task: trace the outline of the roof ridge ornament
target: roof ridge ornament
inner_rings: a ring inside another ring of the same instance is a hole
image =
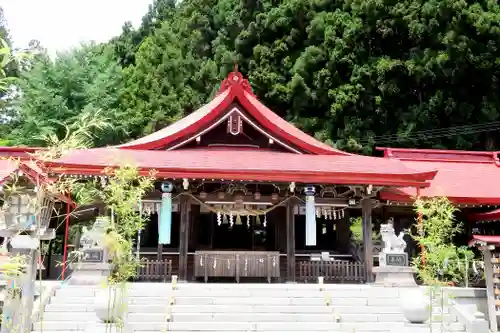
[[[217,94],[218,95],[231,88],[232,87],[237,87],[242,89],[246,92],[251,94],[255,96],[253,92],[250,84],[248,80],[244,78],[241,72],[239,72],[238,65],[235,61],[233,71],[229,73],[227,77],[222,81],[220,88]]]

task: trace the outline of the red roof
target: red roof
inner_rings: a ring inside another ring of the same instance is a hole
[[[32,161],[28,162],[17,159],[0,159],[0,185],[10,179],[8,178],[16,172],[21,172],[32,181],[35,183],[38,181],[42,181],[42,182],[47,180],[47,176],[42,170],[36,163]]]
[[[338,184],[366,184],[396,186],[427,186],[429,180],[435,176],[435,171],[422,170],[416,171],[406,166],[400,161],[380,158],[354,155],[310,155],[276,152],[258,149],[253,150],[243,149],[194,149],[163,151],[137,150],[126,150],[115,148],[99,148],[95,149],[74,151],[54,162],[51,166],[61,168],[60,172],[79,174],[100,174],[105,166],[116,166],[126,163],[132,164],[145,171],[152,169],[158,171],[158,177],[173,178],[220,179],[235,180],[276,181],[293,181],[303,183],[308,182]]]
[[[488,235],[473,235],[473,237],[469,242],[469,246],[484,245],[496,245],[500,244],[500,236]]]
[[[19,162],[11,160],[0,160],[0,183],[4,183],[13,173],[19,170]]]
[[[22,160],[26,160],[31,159],[34,153],[44,148],[26,147],[7,147],[3,146],[5,147],[0,147],[0,158],[17,158]]]
[[[432,181],[430,186],[420,191],[420,195],[424,197],[430,197],[445,196],[455,203],[468,204],[500,204],[500,187],[496,185],[500,183],[500,174],[499,161],[496,152],[477,152],[445,150],[430,150],[387,148],[378,148],[384,151],[384,156],[388,159],[398,159],[409,168],[420,171],[437,170],[436,176]],[[417,190],[413,188],[390,189],[381,193],[381,198],[385,200],[398,201],[408,201],[417,196]]]
[[[321,142],[303,132],[277,115],[258,100],[252,91],[249,83],[238,71],[231,73],[222,83],[219,93],[212,101],[184,118],[161,130],[136,140],[117,146],[126,149],[144,149],[148,150],[164,148],[175,141],[184,138],[194,136],[211,125],[225,114],[231,111],[230,106],[237,102],[245,111],[258,122],[260,126],[271,134],[298,147],[307,153],[314,154],[341,155],[350,155],[350,154],[336,149]]]
[[[496,221],[500,220],[500,209],[496,209],[491,211],[478,213],[468,215],[468,220],[472,222],[483,221],[483,222],[488,221]]]

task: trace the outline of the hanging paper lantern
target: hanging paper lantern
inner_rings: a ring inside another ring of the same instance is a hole
[[[240,210],[244,208],[244,203],[243,205],[244,199],[244,193],[238,192],[234,194],[234,197],[235,205],[233,206],[237,209],[241,209]]]
[[[163,182],[161,185],[162,192],[162,196],[160,212],[159,217],[159,223],[158,244],[170,244],[171,242],[172,213],[172,192],[174,188],[172,183],[168,182]]]
[[[261,193],[258,191],[257,190],[254,194],[254,199],[256,200],[260,200],[261,198]]]
[[[305,246],[316,246],[316,225],[315,202],[315,186],[310,185],[305,188],[306,200],[306,242]]]

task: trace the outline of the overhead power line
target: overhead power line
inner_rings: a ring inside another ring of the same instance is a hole
[[[360,143],[367,143],[371,142],[382,143],[388,143],[396,141],[400,141],[418,139],[427,139],[459,135],[464,135],[492,131],[500,129],[500,121],[493,121],[495,122],[471,125],[465,125],[446,128],[439,129],[418,131],[419,132],[408,134],[397,134],[374,136],[370,138],[360,140]]]

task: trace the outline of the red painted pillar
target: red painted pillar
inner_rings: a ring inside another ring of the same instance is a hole
[[[63,259],[62,273],[61,276],[62,280],[64,280],[67,267],[68,246],[69,231],[70,217],[70,202],[68,199],[67,206],[67,214],[65,220],[65,236],[64,240]]]
[[[422,213],[420,212],[418,212],[417,219],[418,226],[419,228],[419,232],[422,231],[423,227],[422,223],[423,223],[422,219],[423,219]],[[425,249],[423,245],[421,244],[420,243],[420,248],[422,264],[425,265]],[[417,200],[420,199],[420,188],[418,187],[416,188],[417,192]]]

